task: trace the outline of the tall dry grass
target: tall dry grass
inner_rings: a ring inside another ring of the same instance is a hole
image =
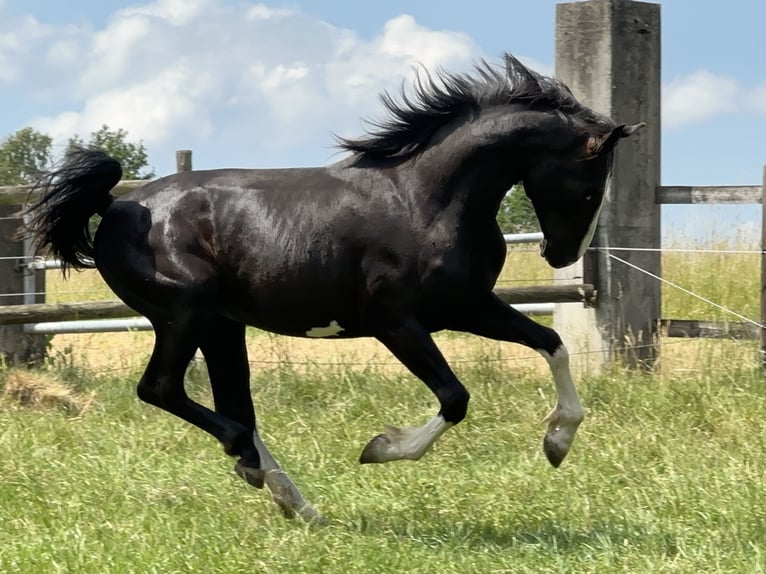
[[[722,239],[706,242],[701,248],[721,253],[669,252],[662,255],[662,274],[666,279],[722,306],[754,319],[759,318],[759,254],[724,253],[748,248],[740,243]],[[297,365],[347,364],[362,367],[372,364],[394,370],[402,368],[375,340],[323,341],[286,338],[251,329],[248,334],[250,357],[254,368],[265,368],[287,362]],[[51,342],[51,354],[59,360],[100,371],[138,371],[143,367],[151,351],[153,336],[148,332],[56,335]],[[719,361],[732,361],[756,364],[756,344],[747,341],[662,339],[661,368],[672,372],[713,368]],[[490,357],[495,361],[506,362],[515,369],[545,372],[547,367],[533,352],[520,346],[485,340],[467,335],[444,333],[435,336],[449,361],[460,363],[477,356]],[[110,299],[115,297],[94,270],[75,273],[65,283],[58,272],[50,271],[47,276],[47,301],[52,302]],[[553,273],[532,247],[510,247],[506,263],[498,282],[498,286],[519,286],[552,283]],[[662,318],[728,321],[740,321],[737,317],[668,285],[662,285]],[[668,247],[679,248],[690,243],[679,242]]]
[[[711,237],[702,240],[678,239],[666,246],[670,251],[662,254],[662,275],[664,279],[697,295],[691,295],[672,285],[663,284],[661,315],[663,319],[684,319],[725,322],[741,322],[743,317],[755,321],[760,319],[760,253],[741,253],[754,250],[751,243],[742,239],[721,237]],[[661,364],[663,369],[674,372],[683,371],[699,372],[712,370],[728,365],[756,366],[759,360],[757,342],[744,340],[669,339],[662,339]]]

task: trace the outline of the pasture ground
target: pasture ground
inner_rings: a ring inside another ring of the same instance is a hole
[[[766,572],[766,379],[757,368],[755,342],[663,340],[662,361],[653,375],[618,370],[577,380],[587,416],[570,455],[559,470],[550,468],[541,451],[542,419],[554,403],[554,390],[545,364],[526,349],[453,334],[439,334],[439,343],[473,396],[467,421],[447,433],[421,461],[359,467],[356,461],[362,446],[386,424],[420,424],[433,415],[437,405],[425,386],[395,364],[381,348],[371,342],[303,342],[250,332],[252,364],[252,388],[265,440],[308,499],[330,519],[325,527],[284,520],[266,492],[253,489],[233,475],[232,462],[206,434],[135,399],[134,389],[152,339],[149,333],[56,336],[46,368],[31,372],[0,368],[0,571],[25,573],[318,572],[421,573],[662,572]],[[674,254],[663,259],[665,276],[749,316],[757,316],[757,255],[693,256]],[[663,302],[665,317],[712,319],[722,315],[669,291]],[[64,291],[94,290],[93,280],[83,273],[64,287],[51,280],[52,300],[94,298]],[[209,405],[204,364],[196,363],[188,373],[189,393]]]
[[[549,377],[477,356],[478,361],[456,366],[474,395],[469,416],[420,461],[360,467],[356,461],[362,446],[385,424],[421,424],[437,408],[425,387],[408,375],[369,368],[318,367],[310,370],[279,366],[254,372],[253,391],[266,441],[305,494],[331,521],[328,526],[310,526],[282,518],[266,492],[253,489],[233,475],[231,462],[211,438],[170,416],[139,402],[132,391],[137,373],[110,375],[62,367],[44,373],[2,372],[4,394],[0,421],[0,571],[28,573],[309,572],[595,572],[763,572],[766,568],[766,424],[766,380],[750,368],[734,365],[675,376],[650,376],[618,372],[583,379],[578,383],[588,415],[569,457],[557,471],[549,467],[541,451],[542,419],[554,401]],[[65,381],[70,398],[19,402],[19,394],[7,390],[26,386],[23,378]],[[209,403],[203,370],[196,366],[188,376],[192,394]]]

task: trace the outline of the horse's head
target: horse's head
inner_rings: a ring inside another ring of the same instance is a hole
[[[560,268],[573,263],[585,252],[594,234],[612,164],[613,150],[621,138],[629,137],[645,124],[619,125],[579,102],[562,81],[538,74],[507,53],[503,72],[486,64],[478,66],[476,77],[443,73],[418,78],[413,97],[403,95],[401,104],[387,94],[382,99],[390,114],[390,119],[375,123],[376,128],[360,139],[338,138],[341,147],[355,154],[353,160],[358,165],[400,164],[415,158],[418,169],[426,174],[425,179],[439,182],[424,187],[435,193],[473,192],[472,200],[483,204],[484,213],[497,212],[499,202],[510,186],[521,180],[534,207],[545,238],[541,251],[550,265]],[[455,186],[441,186],[443,181],[462,182]]]
[[[580,258],[589,246],[596,228],[600,211],[605,198],[606,183],[610,173],[614,149],[620,139],[631,136],[646,124],[620,125],[603,133],[591,134],[576,139],[575,148],[564,153],[560,150],[542,155],[531,165],[523,180],[525,190],[533,205],[544,236],[541,246],[541,254],[552,267],[559,268],[572,264]]]

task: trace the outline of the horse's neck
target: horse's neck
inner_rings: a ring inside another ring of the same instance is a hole
[[[426,192],[436,204],[449,213],[458,214],[462,218],[468,216],[472,219],[485,220],[488,225],[495,220],[501,201],[509,189],[521,179],[522,170],[515,164],[514,157],[495,150],[487,150],[483,152],[474,145],[463,145],[459,142],[453,143],[446,140],[426,151],[413,165],[412,169],[418,171],[419,193]]]

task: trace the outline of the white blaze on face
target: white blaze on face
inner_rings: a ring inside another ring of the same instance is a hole
[[[604,193],[600,205],[596,211],[584,237],[577,251],[577,259],[583,256],[583,255],[590,245],[591,242],[596,230],[600,213],[606,198],[606,193]]]
[[[307,331],[306,332],[306,336],[314,338],[320,338],[331,337],[336,336],[344,330],[338,323],[336,320],[332,320],[328,326],[322,327],[315,327]]]

